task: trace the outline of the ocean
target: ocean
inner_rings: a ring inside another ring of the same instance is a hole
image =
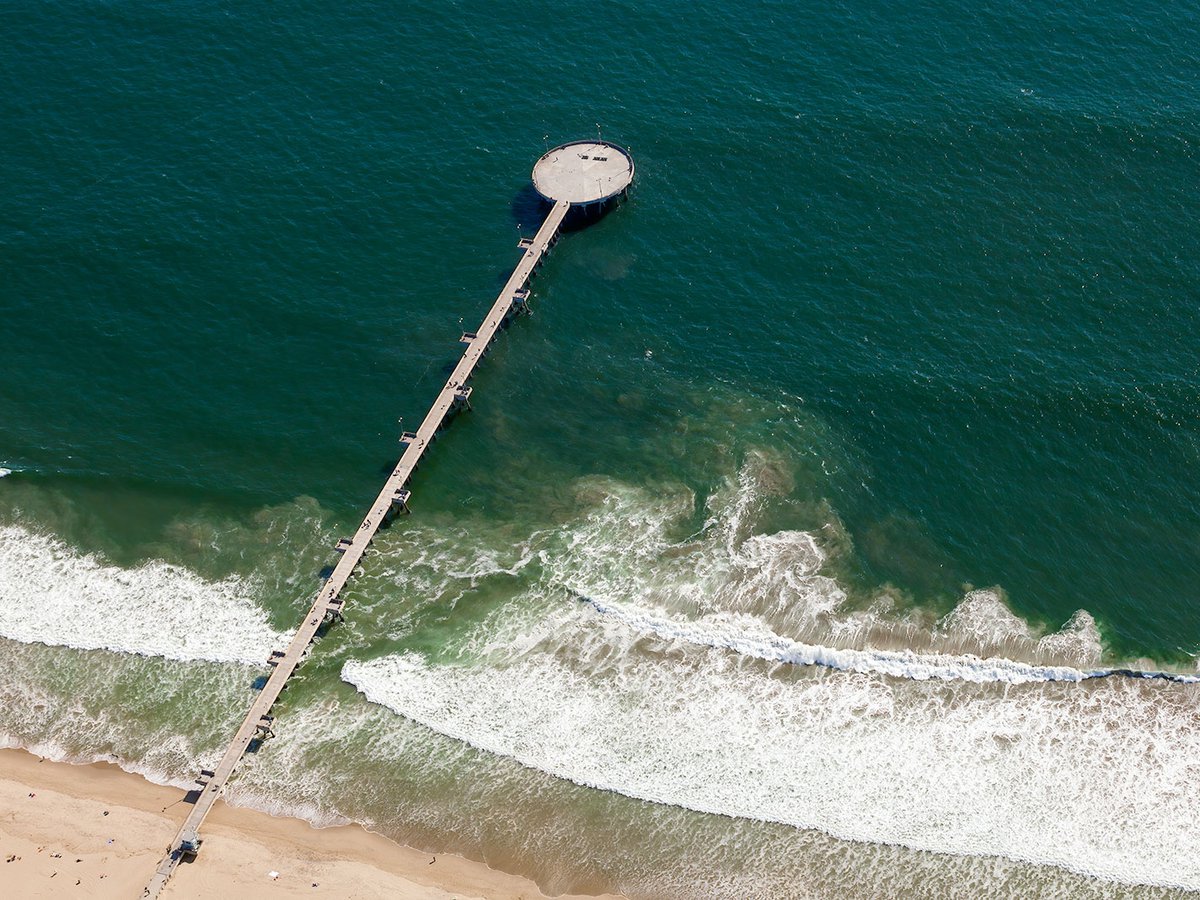
[[[159,782],[185,784],[220,755],[266,665],[310,603],[338,538],[357,523],[458,355],[457,335],[479,322],[542,216],[528,174],[548,146],[598,134],[631,149],[639,173],[630,200],[590,227],[564,235],[533,284],[532,315],[504,334],[475,377],[474,410],[456,420],[412,482],[414,512],[380,534],[346,595],[347,621],[321,638],[277,707],[277,733],[230,783],[230,801],[325,824],[352,820],[423,849],[455,851],[534,878],[546,892],[619,890],[635,898],[1172,897],[1200,889],[1200,482],[1200,310],[1198,10],[1117,3],[611,3],[599,5],[122,2],[5,4],[0,39],[0,334],[0,743],[75,761],[107,759]]]

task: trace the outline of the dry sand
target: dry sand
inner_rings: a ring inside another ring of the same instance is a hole
[[[156,785],[104,763],[78,766],[44,760],[20,750],[0,750],[0,893],[5,898],[107,898],[137,900],[183,817],[182,789]],[[425,853],[399,845],[356,825],[316,829],[301,821],[217,803],[203,830],[206,844],[195,863],[180,866],[163,895],[166,900],[221,897],[408,898],[531,900],[545,896],[533,882],[454,855]]]

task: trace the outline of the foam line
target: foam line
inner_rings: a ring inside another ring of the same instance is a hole
[[[1186,684],[1200,683],[1200,676],[1169,672],[1110,668],[1080,669],[1067,666],[1036,665],[1002,658],[983,658],[971,655],[921,654],[911,651],[862,650],[833,648],[803,643],[778,635],[752,617],[718,614],[696,621],[680,621],[623,603],[607,603],[575,592],[577,600],[598,612],[640,632],[707,647],[729,650],[758,659],[802,666],[819,666],[831,669],[919,680],[958,680],[976,683],[1080,682],[1085,680],[1118,676],[1143,679],[1157,679]]]
[[[837,837],[961,855],[999,856],[1130,884],[1199,889],[1200,732],[1195,729],[1195,690],[1134,679],[1103,683],[974,684],[887,678],[851,672],[822,677],[798,669],[776,674],[716,650],[696,647],[660,655],[635,642],[618,651],[613,634],[593,617],[590,637],[586,627],[566,628],[561,639],[499,664],[437,665],[416,652],[345,665],[341,675],[368,699],[448,737],[577,784],[704,812],[817,829]],[[597,640],[611,652],[594,657],[587,646]]]
[[[270,627],[265,611],[253,601],[251,586],[238,578],[210,581],[184,568],[155,560],[130,569],[109,564],[90,554],[82,554],[58,540],[14,525],[0,528],[0,636],[25,643],[41,643],[88,650],[99,649],[174,659],[261,664],[288,636]]]

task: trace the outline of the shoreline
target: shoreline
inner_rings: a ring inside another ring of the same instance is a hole
[[[32,898],[85,897],[118,900],[140,896],[186,810],[183,788],[159,785],[110,763],[72,764],[39,757],[21,748],[0,748],[0,872],[9,895]],[[218,801],[204,827],[205,847],[194,863],[181,865],[162,895],[170,900],[195,900],[225,893],[232,896],[365,898],[527,900],[547,897],[531,880],[455,854],[432,854],[399,844],[356,823],[318,828],[301,819],[275,815]],[[621,900],[617,895],[566,895],[563,900]]]

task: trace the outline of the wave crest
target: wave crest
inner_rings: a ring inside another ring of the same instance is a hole
[[[850,673],[822,677],[817,670],[768,671],[710,649],[659,654],[640,648],[594,658],[585,620],[556,641],[498,665],[436,665],[415,652],[345,665],[341,676],[370,700],[444,735],[578,784],[693,810],[819,829],[836,837],[959,854],[1000,856],[1128,883],[1200,889],[1195,810],[1200,803],[1200,736],[1194,728],[1196,692],[1159,682],[1044,683],[1020,686],[916,681]]]
[[[25,643],[41,643],[87,650],[107,650],[173,659],[259,664],[288,637],[270,626],[265,611],[253,601],[251,587],[237,577],[211,582],[182,567],[155,560],[133,568],[122,568],[77,551],[58,540],[13,525],[0,527],[0,636]]]

